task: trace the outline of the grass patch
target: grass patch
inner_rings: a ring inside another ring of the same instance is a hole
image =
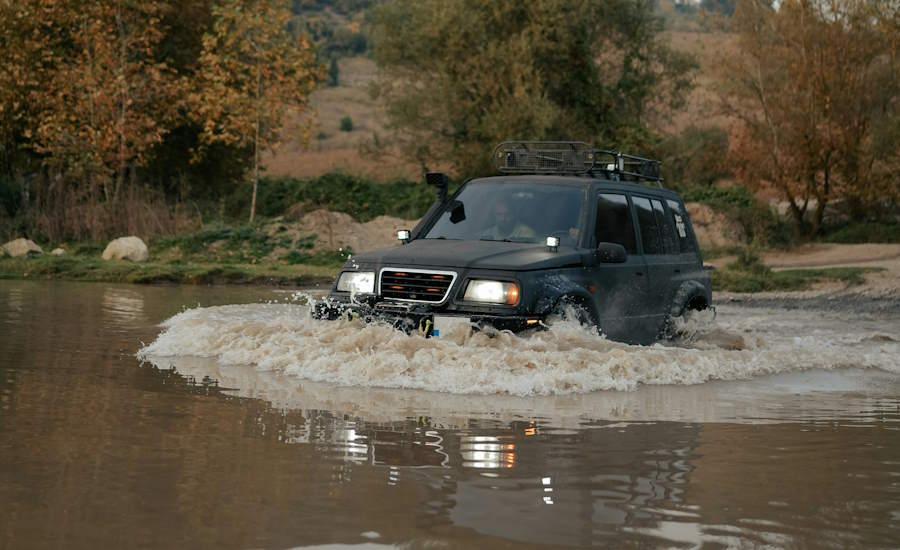
[[[751,293],[767,291],[796,291],[809,289],[815,283],[832,281],[841,282],[849,286],[865,283],[864,274],[884,270],[880,268],[847,267],[794,269],[775,271],[764,265],[756,254],[746,250],[739,254],[738,260],[710,273],[714,291],[725,291]]]
[[[737,255],[741,253],[746,247],[738,245],[730,245],[726,246],[715,246],[708,248],[701,248],[701,255],[704,260],[710,260],[723,257]]]
[[[869,221],[865,222],[852,222],[842,226],[831,228],[826,228],[820,240],[824,242],[839,243],[900,243],[900,222],[884,221],[886,222]]]
[[[291,247],[291,238],[284,236],[270,236],[258,227],[249,225],[234,227],[220,225],[206,228],[194,233],[159,239],[152,243],[152,252],[157,254],[176,247],[183,255],[189,255],[193,260],[220,263],[247,263],[256,261],[268,255],[277,247]]]
[[[283,265],[275,263],[232,265],[186,262],[169,263],[151,262],[140,264],[124,261],[104,261],[96,258],[39,256],[28,258],[0,258],[0,279],[19,279],[60,280],[148,284],[154,283],[205,284],[264,284],[297,286],[333,280],[338,270],[336,265]]]
[[[289,250],[278,258],[289,265],[306,264],[321,266],[339,266],[354,252],[346,247],[341,250],[312,252],[317,236],[313,234],[305,235],[294,239],[286,233],[286,226],[280,226],[271,235],[262,226],[241,226],[235,227],[220,225],[209,227],[194,233],[159,239],[151,242],[151,257],[168,259],[170,263],[188,261],[215,264],[254,264],[267,261],[272,262],[273,253],[278,249]]]

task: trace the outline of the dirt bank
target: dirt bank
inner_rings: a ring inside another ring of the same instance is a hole
[[[347,214],[322,210],[315,210],[304,215],[298,222],[288,225],[289,231],[293,230],[303,234],[315,234],[317,237],[314,249],[333,249],[350,247],[354,252],[362,252],[399,245],[396,236],[397,229],[411,229],[417,224],[417,220],[409,220],[388,216],[380,216],[368,222],[360,223]]]

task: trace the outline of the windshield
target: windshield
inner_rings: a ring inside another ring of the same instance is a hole
[[[580,223],[585,197],[584,189],[574,187],[528,183],[474,182],[469,184],[447,205],[437,221],[423,238],[430,239],[483,240],[534,243],[544,243],[547,236],[559,236],[562,245],[574,246],[580,240]]]

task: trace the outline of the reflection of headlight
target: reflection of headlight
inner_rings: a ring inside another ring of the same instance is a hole
[[[512,282],[507,282],[484,280],[471,280],[468,284],[464,297],[466,301],[513,305],[517,304],[519,297],[519,290],[517,285]]]
[[[375,279],[375,272],[345,272],[340,275],[337,287],[337,290],[341,292],[362,293],[374,293]]]

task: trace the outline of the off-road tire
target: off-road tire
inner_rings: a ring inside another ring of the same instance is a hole
[[[681,288],[676,294],[672,307],[666,317],[660,332],[658,339],[664,341],[674,341],[678,335],[676,329],[677,320],[686,316],[694,312],[706,310],[710,307],[703,300],[699,302],[694,299],[688,299],[684,288]]]
[[[547,319],[547,324],[552,326],[553,322],[558,319],[563,320],[574,319],[583,327],[590,327],[596,330],[599,335],[602,332],[600,328],[598,319],[592,310],[585,305],[572,299],[564,298],[558,302]]]

